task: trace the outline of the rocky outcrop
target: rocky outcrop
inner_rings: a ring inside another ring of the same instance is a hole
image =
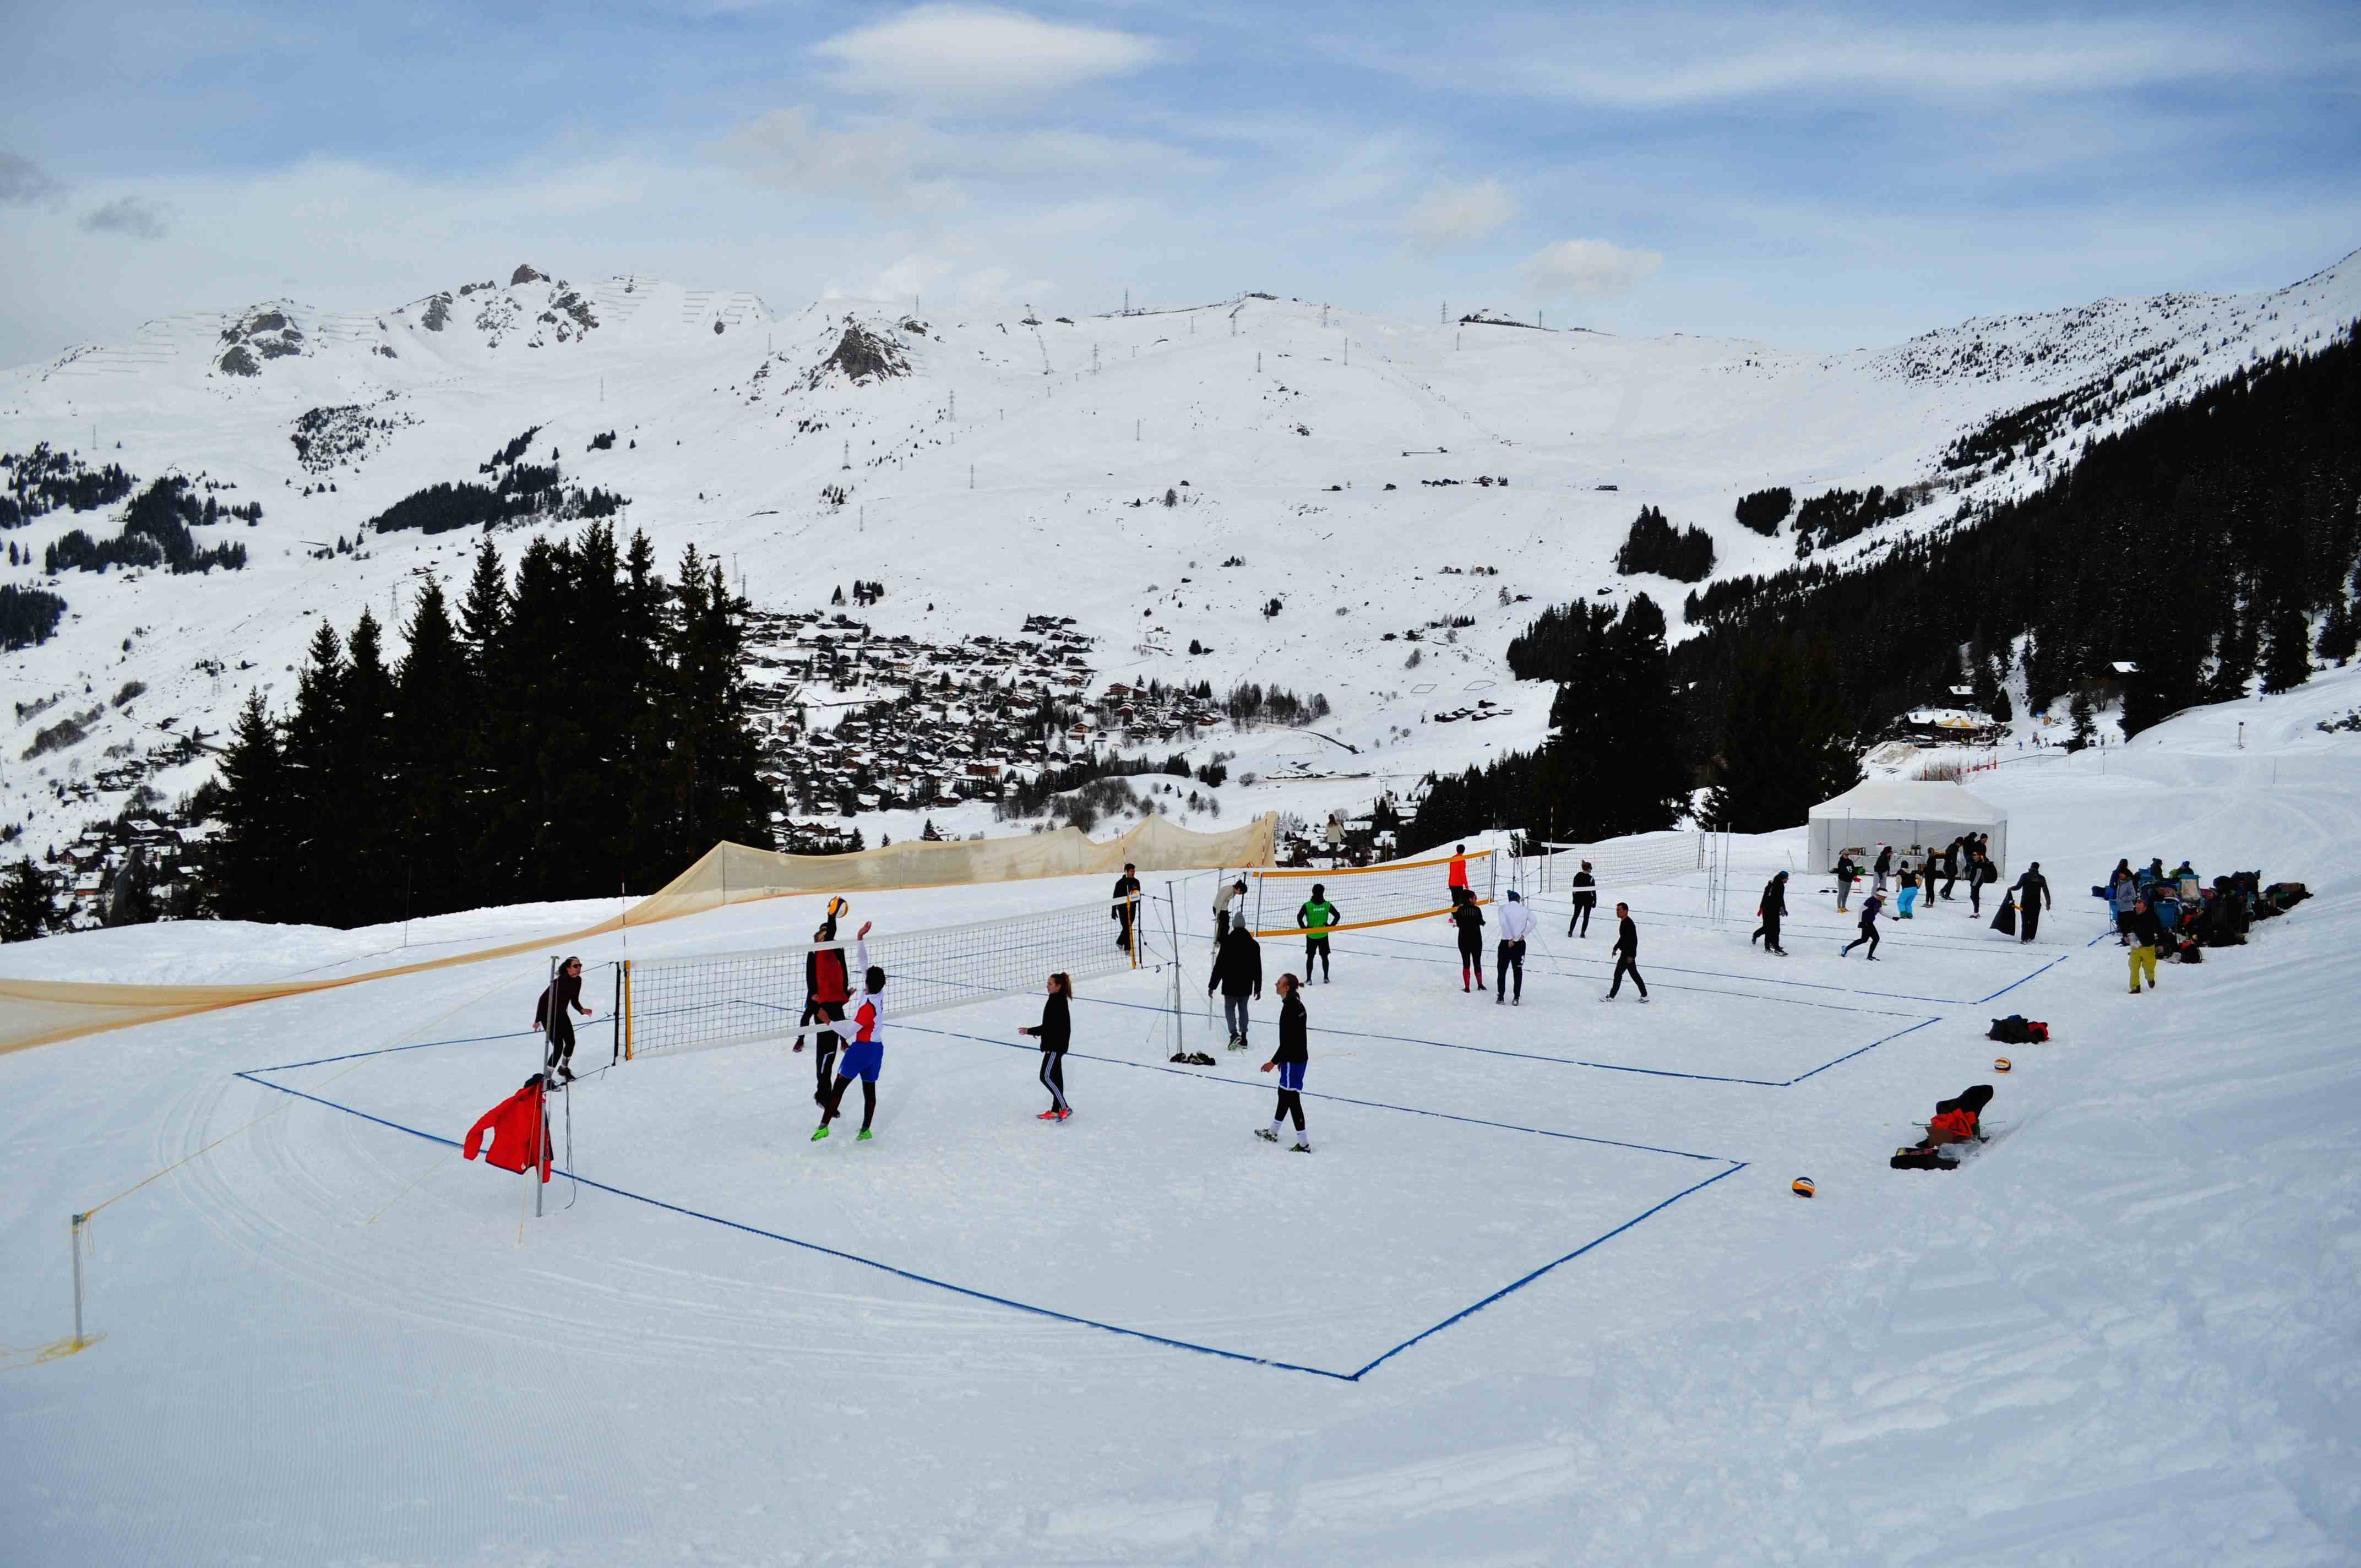
[[[848,315],[843,332],[833,352],[806,375],[804,384],[807,389],[816,389],[834,373],[840,373],[853,385],[909,374],[909,363],[900,345],[870,331]]]

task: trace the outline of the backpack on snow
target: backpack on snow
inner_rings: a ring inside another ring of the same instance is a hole
[[[2027,1020],[2018,1014],[1993,1020],[1987,1037],[1993,1041],[2009,1044],[2046,1043],[2049,1037],[2048,1025],[2044,1022]]]

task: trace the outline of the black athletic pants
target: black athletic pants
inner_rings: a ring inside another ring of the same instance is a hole
[[[840,1036],[833,1031],[823,1029],[817,1033],[815,1043],[816,1101],[823,1104],[827,1102],[840,1044]],[[813,1002],[807,1005],[803,1023],[840,1022],[844,1016],[844,1003]]]
[[[1766,951],[1781,951],[1781,915],[1773,913],[1763,916],[1763,925],[1753,933],[1753,938],[1762,938]]]
[[[1307,938],[1304,978],[1308,982],[1312,978],[1314,960],[1318,960],[1323,979],[1328,978],[1330,959],[1330,938]]]
[[[1522,964],[1526,944],[1521,940],[1502,940],[1498,944],[1496,951],[1496,981],[1499,994],[1508,994],[1512,970],[1514,976],[1514,996],[1521,999]]]
[[[570,1059],[577,1043],[571,1017],[561,1010],[551,1023],[547,1041],[547,1057],[544,1072],[555,1072],[562,1066],[570,1070]]]
[[[1869,948],[1869,956],[1874,958],[1880,940],[1879,934],[1873,926],[1864,924],[1860,927],[1861,935],[1853,941],[1845,946],[1843,953],[1848,954],[1855,948],[1866,943]]]
[[[1595,898],[1583,895],[1576,895],[1574,904],[1567,934],[1570,938],[1578,935],[1587,937],[1590,917],[1595,905]]]
[[[1958,873],[1956,864],[1946,868],[1944,883],[1938,894],[1944,901],[1953,898],[1952,890],[1958,879]]]
[[[1628,974],[1643,998],[1648,994],[1647,988],[1631,957],[1626,954],[1619,954],[1609,993],[1610,998],[1618,994],[1624,977]]]
[[[1291,1115],[1293,1125],[1300,1135],[1304,1131],[1306,1124],[1304,1113],[1299,1091],[1282,1089],[1278,1091],[1276,1106],[1273,1116],[1274,1123],[1284,1121]]]
[[[2028,900],[2020,909],[2020,941],[2028,943],[2034,940],[2037,930],[2041,912],[2040,905]]]
[[[1068,1109],[1064,1090],[1062,1065],[1065,1052],[1061,1050],[1046,1050],[1041,1053],[1042,1059],[1039,1073],[1040,1082],[1052,1097],[1052,1109],[1062,1110]]]
[[[1971,914],[1981,916],[1981,893],[1983,883],[1980,878],[1971,882]]]
[[[1482,954],[1480,941],[1472,942],[1463,938],[1459,950],[1463,972],[1463,990],[1467,989],[1469,973],[1472,966],[1474,987],[1480,990],[1485,983],[1481,967]]]
[[[849,1077],[840,1076],[836,1080],[824,1111],[823,1126],[841,1113],[841,1102],[849,1086],[855,1080]],[[871,1129],[877,1104],[877,1093],[875,1081],[864,1079],[861,1080],[865,1106],[861,1127],[865,1131]]]

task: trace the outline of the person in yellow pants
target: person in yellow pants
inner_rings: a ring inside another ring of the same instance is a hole
[[[2155,988],[2157,981],[2157,948],[2162,938],[2162,928],[2158,916],[2145,899],[2137,901],[2129,920],[2129,930],[2132,943],[2128,955],[2130,993],[2138,994],[2143,989],[2143,974],[2147,988]]]

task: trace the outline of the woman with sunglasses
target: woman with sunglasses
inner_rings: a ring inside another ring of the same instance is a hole
[[[583,965],[578,957],[568,956],[561,965],[556,980],[540,994],[533,1026],[545,1032],[548,1054],[544,1069],[569,1082],[575,1078],[569,1064],[576,1042],[570,1009],[587,1018],[594,1015],[594,1010],[580,1002]]]

